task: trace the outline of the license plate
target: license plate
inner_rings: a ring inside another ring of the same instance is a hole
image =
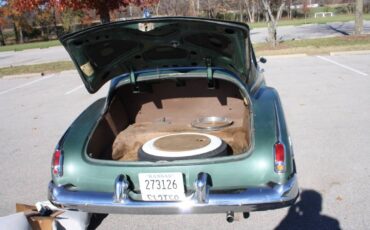
[[[142,198],[145,201],[179,201],[185,198],[184,186],[183,177],[182,173],[139,173],[139,182]]]

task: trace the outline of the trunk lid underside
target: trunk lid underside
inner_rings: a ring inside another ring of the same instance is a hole
[[[247,25],[236,23],[195,18],[151,18],[105,24],[87,29],[83,31],[65,35],[59,38],[70,55],[88,91],[93,94],[106,82],[120,75],[148,69],[159,69],[175,67],[219,67],[230,71],[244,79],[247,74],[246,66],[248,29]]]

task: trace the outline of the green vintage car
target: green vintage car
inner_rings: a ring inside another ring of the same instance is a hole
[[[239,23],[198,18],[166,17],[108,23],[63,36],[60,40],[70,55],[87,90],[91,93],[98,91],[107,81],[111,81],[108,95],[89,106],[71,125],[60,140],[53,155],[51,170],[52,179],[49,185],[49,200],[55,205],[65,209],[96,213],[153,214],[209,213],[226,212],[228,221],[233,221],[233,213],[267,210],[285,207],[293,204],[299,195],[293,152],[279,96],[275,89],[266,86],[251,44],[248,25]]]

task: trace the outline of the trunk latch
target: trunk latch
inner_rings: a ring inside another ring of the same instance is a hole
[[[207,72],[208,86],[209,89],[215,89],[215,83],[213,77],[213,73],[211,65],[211,59],[209,58],[204,58],[207,69]]]

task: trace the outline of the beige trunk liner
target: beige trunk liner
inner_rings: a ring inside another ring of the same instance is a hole
[[[112,156],[113,160],[126,161],[134,161],[138,160],[138,150],[143,144],[151,139],[164,135],[182,132],[191,132],[206,133],[217,136],[225,141],[230,147],[232,151],[232,154],[239,154],[244,152],[250,147],[248,142],[249,138],[246,128],[241,127],[241,125],[234,124],[228,127],[218,131],[205,131],[194,128],[187,124],[175,124],[164,122],[143,122],[141,123],[136,123],[129,126],[118,134],[113,144],[112,151]]]

